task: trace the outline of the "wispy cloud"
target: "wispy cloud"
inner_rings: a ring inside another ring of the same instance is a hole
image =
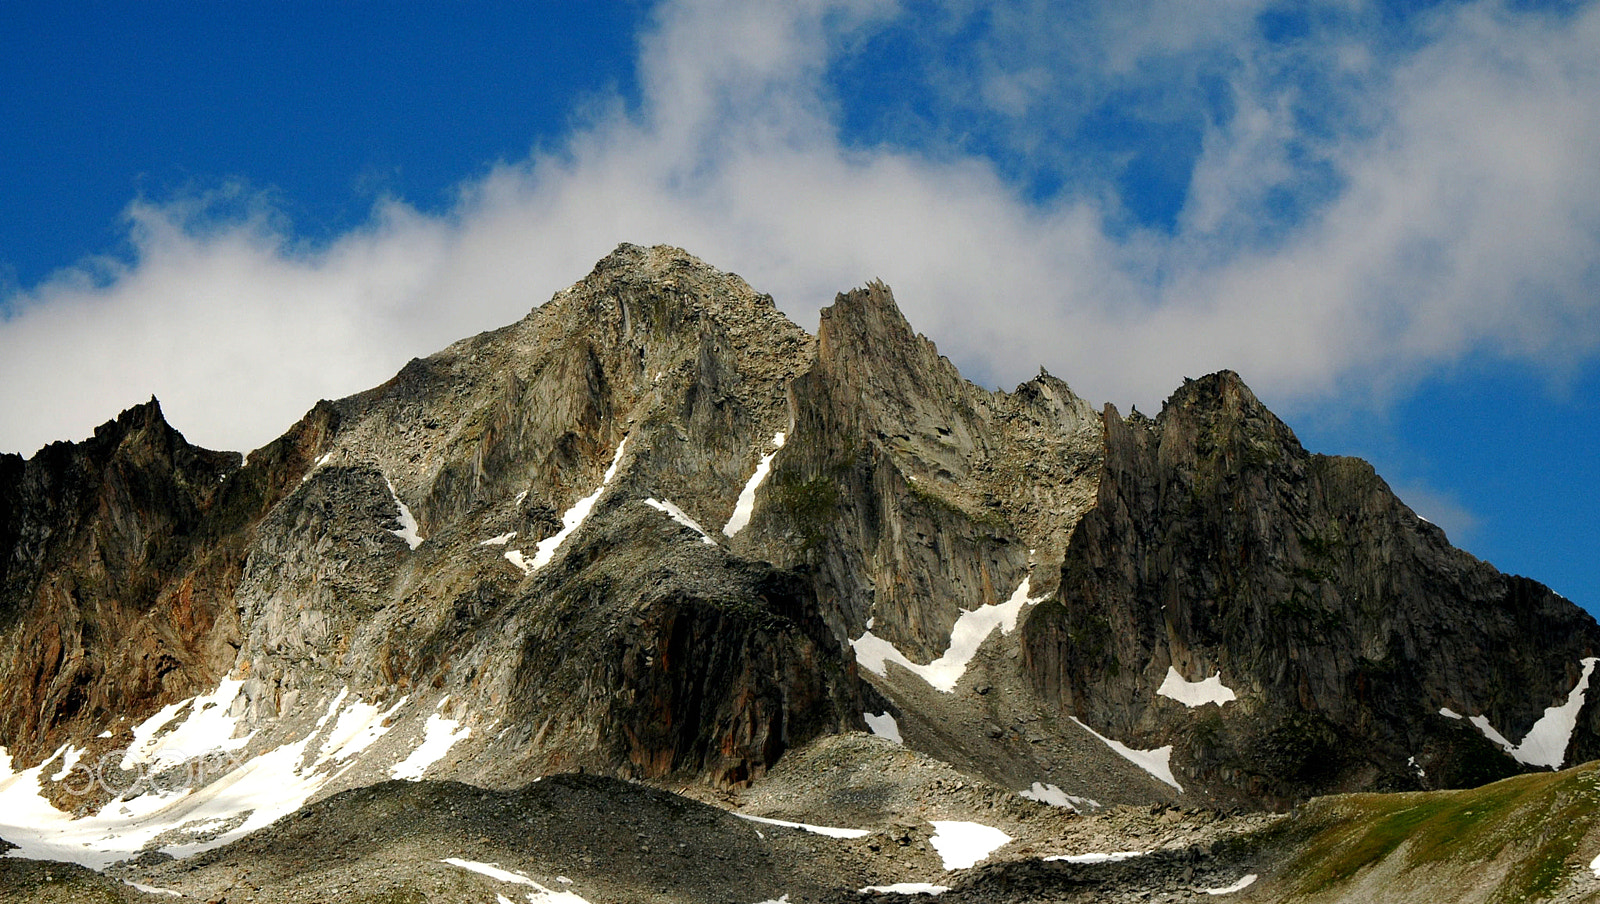
[[[1024,4],[974,23],[976,6],[689,1],[662,4],[639,45],[640,102],[587,98],[588,117],[560,147],[501,165],[463,186],[454,209],[434,217],[394,200],[377,203],[365,227],[310,248],[270,209],[193,197],[129,207],[129,258],[87,263],[13,295],[0,330],[0,447],[27,452],[46,440],[79,437],[121,407],[155,393],[191,439],[218,447],[251,448],[273,437],[320,397],[344,395],[385,379],[408,358],[523,315],[620,241],[675,243],[746,277],[807,327],[834,292],[884,277],[913,321],[971,374],[990,383],[1014,383],[1043,363],[1091,398],[1152,407],[1184,376],[1232,366],[1275,402],[1313,401],[1335,391],[1378,398],[1472,353],[1570,363],[1600,349],[1600,175],[1591,162],[1600,136],[1600,7],[1546,13],[1484,2],[1444,7],[1408,26],[1405,42],[1378,32],[1363,4],[1328,4],[1326,15],[1277,27],[1263,3],[1163,4],[1156,14]],[[898,65],[930,101],[921,138],[890,143],[850,128],[839,73],[871,71],[867,55],[896,33],[901,48],[948,42],[955,67]],[[1183,206],[1162,229],[1130,216],[1123,198],[1129,155],[1159,155],[1164,128],[1190,136]],[[1153,123],[1133,147],[1051,151],[1115,102],[1120,117]],[[1037,167],[1048,164],[1066,180],[1058,191],[1039,190]],[[1076,51],[1061,50],[1061,35],[1076,28]],[[962,136],[963,117],[986,132]]]

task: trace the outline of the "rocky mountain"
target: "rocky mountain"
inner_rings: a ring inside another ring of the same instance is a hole
[[[813,338],[747,284],[676,249],[623,246],[520,321],[411,362],[382,387],[315,407],[279,440],[244,457],[189,446],[152,403],[127,411],[86,440],[0,461],[0,836],[25,856],[164,880],[206,896],[253,886],[266,900],[320,900],[288,866],[252,886],[217,865],[292,839],[291,813],[324,845],[429,807],[471,810],[494,825],[560,806],[527,782],[565,774],[566,794],[641,808],[640,844],[700,845],[670,823],[729,833],[717,807],[793,822],[843,818],[879,827],[850,852],[717,841],[722,857],[777,856],[759,887],[706,878],[694,887],[812,901],[937,870],[940,824],[986,825],[1019,851],[1058,847],[1092,813],[1182,851],[1155,871],[1107,862],[1095,876],[1158,875],[1200,894],[1282,840],[1216,845],[1261,830],[1255,815],[1221,820],[1215,807],[1273,812],[1325,793],[1456,788],[1600,757],[1600,714],[1584,705],[1600,642],[1594,619],[1542,586],[1471,558],[1403,505],[1366,463],[1309,453],[1232,372],[1185,382],[1155,418],[1096,409],[1045,372],[1008,393],[977,388],[909,326],[882,283],[838,295]],[[1082,868],[1017,865],[963,885],[970,900],[1010,900],[1002,889],[1088,881]],[[437,879],[401,870],[386,887],[438,900],[488,900],[486,886],[447,864]],[[638,871],[636,881],[593,882],[587,900],[697,900]],[[716,806],[637,799],[638,781]],[[575,830],[568,815],[539,829],[553,839]],[[533,856],[527,848],[489,845],[500,858]]]

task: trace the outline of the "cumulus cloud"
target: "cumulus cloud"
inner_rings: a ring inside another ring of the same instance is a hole
[[[1170,231],[1131,226],[1106,186],[1038,195],[1001,161],[964,145],[862,142],[843,134],[834,74],[877,36],[924,12],[883,2],[682,0],[661,5],[640,43],[638,105],[600,99],[560,147],[499,165],[462,187],[455,208],[437,217],[385,200],[361,229],[309,248],[265,204],[218,219],[213,197],[131,205],[127,259],[87,262],[7,299],[12,313],[0,326],[0,448],[28,452],[48,440],[80,437],[124,406],[158,394],[175,425],[200,444],[248,450],[273,438],[320,397],[339,397],[384,380],[409,358],[518,317],[576,278],[619,241],[674,243],[747,278],[808,329],[833,294],[879,276],[891,284],[912,322],[979,381],[1013,384],[1044,363],[1090,398],[1153,408],[1182,377],[1231,366],[1276,404],[1351,392],[1378,397],[1472,353],[1570,363],[1600,347],[1600,174],[1590,162],[1600,139],[1600,10],[1591,4],[1558,16],[1485,2],[1452,7],[1429,20],[1412,47],[1380,47],[1361,23],[1298,44],[1259,33],[1260,3],[1234,2],[1203,18],[1176,3],[1147,27],[1110,13],[1065,20],[1039,5],[1040,22],[1083,28],[1087,56],[1068,60],[1019,39],[1027,22],[998,22],[971,52],[985,76],[958,98],[953,80],[925,71],[953,120],[978,104],[994,112],[999,148],[1035,117],[1069,134],[1086,98],[1121,92],[1170,111],[1162,80],[1188,98],[1203,75],[1226,102],[1190,125],[1201,132],[1184,208]],[[946,4],[940,22],[960,20],[960,4]]]

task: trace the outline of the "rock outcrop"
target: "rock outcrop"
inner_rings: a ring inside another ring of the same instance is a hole
[[[776,458],[744,549],[813,571],[825,616],[839,637],[858,637],[871,619],[874,631],[917,660],[933,659],[943,652],[960,611],[1005,601],[1033,569],[1036,592],[1049,592],[1068,536],[1092,500],[1100,446],[1098,418],[1063,382],[1044,373],[1010,393],[986,391],[966,381],[928,339],[912,331],[886,286],[876,283],[839,296],[822,314],[815,364],[792,383],[794,427],[792,440]]]
[[[69,737],[83,738],[149,714],[162,705],[209,689],[233,664],[241,634],[233,600],[255,524],[298,477],[308,436],[327,430],[326,412],[315,411],[280,440],[253,455],[247,469],[237,453],[213,452],[192,446],[167,424],[153,399],[104,424],[85,443],[53,443],[25,462],[16,456],[0,456],[0,685],[8,691],[0,713],[0,737],[21,762],[31,761]]]
[[[1232,372],[1185,383],[1154,420],[1105,409],[1105,463],[1096,504],[1080,522],[1067,551],[1058,596],[1032,610],[1024,626],[1025,666],[1045,700],[1138,748],[1175,743],[1184,772],[1222,799],[1282,803],[1329,791],[1462,786],[1509,774],[1519,766],[1461,716],[1483,716],[1508,739],[1520,739],[1588,677],[1583,660],[1600,652],[1600,630],[1586,613],[1534,581],[1502,574],[1449,544],[1443,532],[1408,509],[1364,461],[1310,454]],[[1568,765],[1600,754],[1600,709],[1581,709],[1569,739],[1553,724]],[[1192,707],[1159,692],[1170,670],[1191,684],[1216,676],[1238,699]]]

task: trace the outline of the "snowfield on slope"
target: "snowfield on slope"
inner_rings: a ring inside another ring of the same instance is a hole
[[[180,859],[233,842],[297,810],[331,782],[349,772],[378,740],[393,730],[407,697],[385,709],[340,690],[305,736],[243,759],[240,755],[257,732],[234,738],[243,709],[242,681],[226,678],[215,691],[165,707],[133,729],[134,741],[116,762],[120,792],[96,812],[77,818],[54,807],[41,785],[53,763],[71,754],[66,747],[31,769],[15,771],[9,751],[0,746],[0,835],[17,847],[6,856],[71,862],[99,870],[151,848]],[[469,731],[435,713],[428,720],[426,737],[403,762],[407,777],[418,777]],[[64,768],[49,772],[67,779],[69,787],[81,779]],[[110,779],[97,771],[95,781]]]
[[[785,432],[777,432],[772,439],[772,451],[762,456],[754,472],[741,491],[737,498],[734,510],[721,532],[730,539],[738,534],[748,523],[753,514],[756,494],[769,473],[772,461],[785,444],[786,436]]]
[[[949,644],[944,654],[926,665],[913,663],[888,641],[873,634],[869,628],[860,637],[850,641],[858,664],[881,677],[887,677],[887,663],[893,663],[913,673],[935,688],[946,693],[952,692],[985,639],[998,627],[1003,634],[1010,634],[1015,628],[1018,617],[1024,607],[1040,602],[1044,597],[1029,597],[1030,579],[1025,577],[1007,602],[962,611],[953,628]]]
[[[1509,755],[1522,764],[1556,770],[1562,768],[1579,713],[1585,702],[1587,689],[1596,664],[1600,658],[1590,657],[1579,661],[1582,668],[1580,677],[1562,704],[1546,708],[1542,717],[1532,725],[1520,744],[1513,744],[1494,728],[1486,716],[1479,715],[1466,719],[1489,740],[1499,746]],[[1447,707],[1440,707],[1439,716],[1459,720],[1464,717]]]
[[[599,486],[590,494],[577,500],[562,516],[562,528],[556,533],[537,542],[534,556],[529,560],[520,549],[506,551],[503,556],[527,575],[543,568],[552,561],[556,552],[566,539],[581,527],[614,478],[625,453],[628,439],[625,435],[620,442]]]

